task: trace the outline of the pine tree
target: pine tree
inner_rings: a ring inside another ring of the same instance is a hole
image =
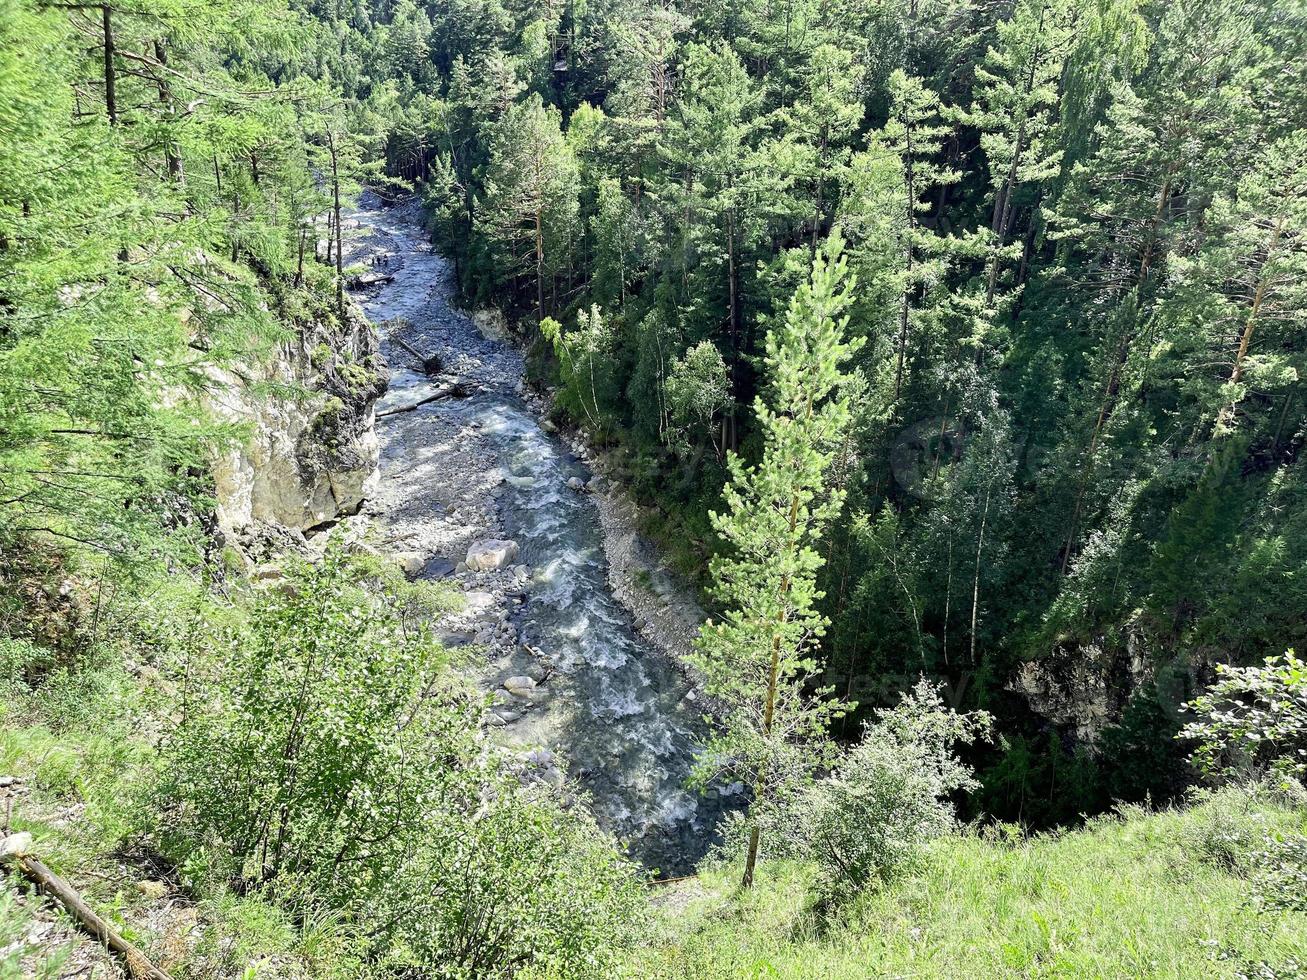
[[[561,117],[533,95],[523,103],[513,105],[493,127],[483,213],[488,236],[506,252],[507,267],[516,273],[526,269],[533,278],[537,321],[543,320],[546,314],[547,278],[566,263],[574,236],[578,213],[576,162],[561,132]]]
[[[860,339],[844,339],[853,285],[837,232],[814,259],[811,277],[795,291],[782,324],[766,338],[766,365],[770,386],[768,402],[759,397],[754,409],[763,438],[762,459],[752,467],[734,453],[727,462],[731,478],[724,491],[725,512],[712,514],[712,523],[727,549],[712,561],[713,594],[727,609],[720,621],[706,623],[692,655],[708,692],[724,706],[723,726],[711,744],[699,777],[703,782],[723,767],[742,773],[753,786],[755,811],[764,812],[819,763],[826,723],[843,708],[823,691],[808,693],[805,682],[816,666],[815,647],[828,622],[817,608],[816,575],[823,561],[815,547],[824,526],[841,508],[842,492],[825,487],[825,478],[850,414],[840,387],[848,379],[843,366],[861,345]],[[760,827],[754,813],[742,885],[751,886],[759,849]]]

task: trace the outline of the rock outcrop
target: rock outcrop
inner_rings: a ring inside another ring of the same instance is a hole
[[[248,427],[244,441],[213,462],[218,525],[225,535],[238,538],[264,525],[302,532],[356,511],[375,486],[378,476],[379,443],[374,429],[375,402],[386,389],[386,372],[374,327],[353,314],[343,326],[332,319],[306,325],[267,362],[241,378],[225,373],[209,402],[219,418]]]
[[[1130,629],[1123,644],[1101,636],[1094,641],[1060,645],[1045,656],[1022,664],[1008,684],[1008,690],[1023,695],[1033,711],[1055,725],[1071,730],[1080,742],[1094,746],[1105,728],[1118,722],[1133,692],[1153,679],[1154,670],[1144,655],[1138,631]]]

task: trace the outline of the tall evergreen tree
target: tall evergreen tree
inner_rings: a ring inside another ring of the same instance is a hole
[[[729,461],[730,480],[724,491],[725,512],[712,514],[713,524],[728,549],[712,561],[713,594],[726,608],[721,619],[703,626],[693,657],[708,690],[724,707],[723,727],[710,746],[701,777],[723,766],[742,773],[753,787],[755,808],[765,811],[816,766],[823,755],[811,745],[824,739],[828,720],[843,708],[824,691],[807,692],[806,683],[816,666],[815,649],[828,621],[817,609],[816,575],[823,561],[815,546],[824,526],[840,509],[843,493],[826,487],[826,475],[850,415],[841,387],[848,378],[843,367],[862,342],[844,337],[853,285],[837,232],[813,261],[811,277],[794,294],[782,324],[766,338],[766,365],[770,387],[767,400],[759,398],[754,409],[763,438],[762,457],[752,466],[733,453]],[[752,821],[743,884],[752,885],[761,832],[756,815]]]

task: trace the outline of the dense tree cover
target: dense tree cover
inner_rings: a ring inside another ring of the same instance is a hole
[[[184,521],[193,503],[205,497],[204,467],[215,446],[237,434],[206,416],[203,396],[219,383],[219,369],[248,367],[307,320],[344,316],[338,247],[335,251],[335,312],[328,307],[329,276],[313,262],[318,238],[313,221],[363,167],[368,112],[345,104],[329,85],[286,71],[283,58],[310,37],[310,22],[274,2],[46,4],[6,0],[0,11],[0,539],[7,550],[23,535],[38,534],[126,560],[151,556],[166,544],[161,531]]]
[[[1176,708],[1218,661],[1258,658],[1300,641],[1305,616],[1302,355],[1305,194],[1302,53],[1307,12],[1300,3],[1119,0],[701,3],[630,0],[559,4],[403,2],[312,6],[330,26],[312,60],[353,94],[390,107],[385,152],[392,173],[424,181],[436,238],[455,258],[468,301],[507,303],[527,321],[554,320],[538,369],[559,371],[562,406],[597,435],[623,446],[636,485],[663,510],[662,529],[688,567],[702,571],[718,546],[705,517],[727,479],[730,451],[759,460],[762,431],[745,408],[765,388],[764,341],[823,238],[838,224],[858,283],[850,308],[852,425],[831,474],[848,500],[823,546],[820,611],[830,622],[820,680],[865,707],[887,703],[923,669],[996,714],[1007,737],[985,762],[985,806],[1027,820],[1064,820],[1110,799],[1174,791]],[[1027,662],[1069,664],[1121,697],[1093,747],[1076,747],[1009,688]]]

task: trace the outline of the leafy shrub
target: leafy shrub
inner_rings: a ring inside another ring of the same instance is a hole
[[[397,861],[399,844],[419,830],[425,810],[435,800],[471,792],[445,778],[474,756],[475,707],[449,690],[436,695],[445,656],[428,627],[409,605],[414,596],[365,587],[375,569],[335,548],[318,564],[292,567],[285,583],[254,596],[246,621],[193,623],[178,671],[182,716],[163,749],[166,777],[158,789],[167,841],[192,856],[190,866],[245,887],[291,873],[318,894],[344,896]]]
[[[1192,808],[1181,839],[1185,852],[1204,862],[1241,877],[1248,877],[1253,871],[1251,858],[1261,843],[1268,838],[1271,829],[1258,786],[1227,786],[1215,791],[1199,790],[1194,792]]]
[[[1217,666],[1218,681],[1186,707],[1200,716],[1182,730],[1179,737],[1198,741],[1192,757],[1198,766],[1210,774],[1256,775],[1271,772],[1296,777],[1307,775],[1307,665],[1290,650],[1281,657],[1268,657],[1262,667]]]
[[[832,773],[807,790],[801,829],[808,850],[829,880],[860,888],[887,879],[917,856],[925,842],[952,829],[956,818],[948,795],[977,787],[970,768],[953,754],[954,745],[967,744],[986,735],[992,721],[986,712],[958,713],[944,705],[938,689],[923,678],[894,708],[878,711],[878,720],[867,725],[862,741],[845,756]]]
[[[512,977],[527,963],[550,976],[608,978],[644,898],[634,866],[619,856],[612,840],[598,830],[587,813],[560,808],[550,796],[536,796],[512,783],[500,783],[491,799],[470,819],[460,814],[441,814],[429,823],[417,852],[396,888],[384,893],[378,916],[389,925],[385,935],[390,967],[441,964],[443,977]]]
[[[1263,847],[1252,854],[1251,859],[1254,869],[1252,879],[1254,897],[1261,908],[1270,911],[1290,911],[1307,912],[1307,836],[1292,834],[1280,839],[1267,838]]]
[[[457,977],[513,976],[532,966],[577,978],[605,976],[642,895],[633,868],[585,814],[565,808],[552,790],[527,791],[485,751],[478,731],[482,702],[454,680],[432,631],[430,615],[442,602],[427,583],[414,583],[333,546],[320,563],[292,565],[284,581],[254,595],[246,618],[196,620],[178,650],[181,718],[163,746],[164,778],[157,791],[163,838],[193,880],[246,894],[253,890],[292,909],[298,922],[338,915],[341,929],[358,937],[357,948],[398,975]]]

